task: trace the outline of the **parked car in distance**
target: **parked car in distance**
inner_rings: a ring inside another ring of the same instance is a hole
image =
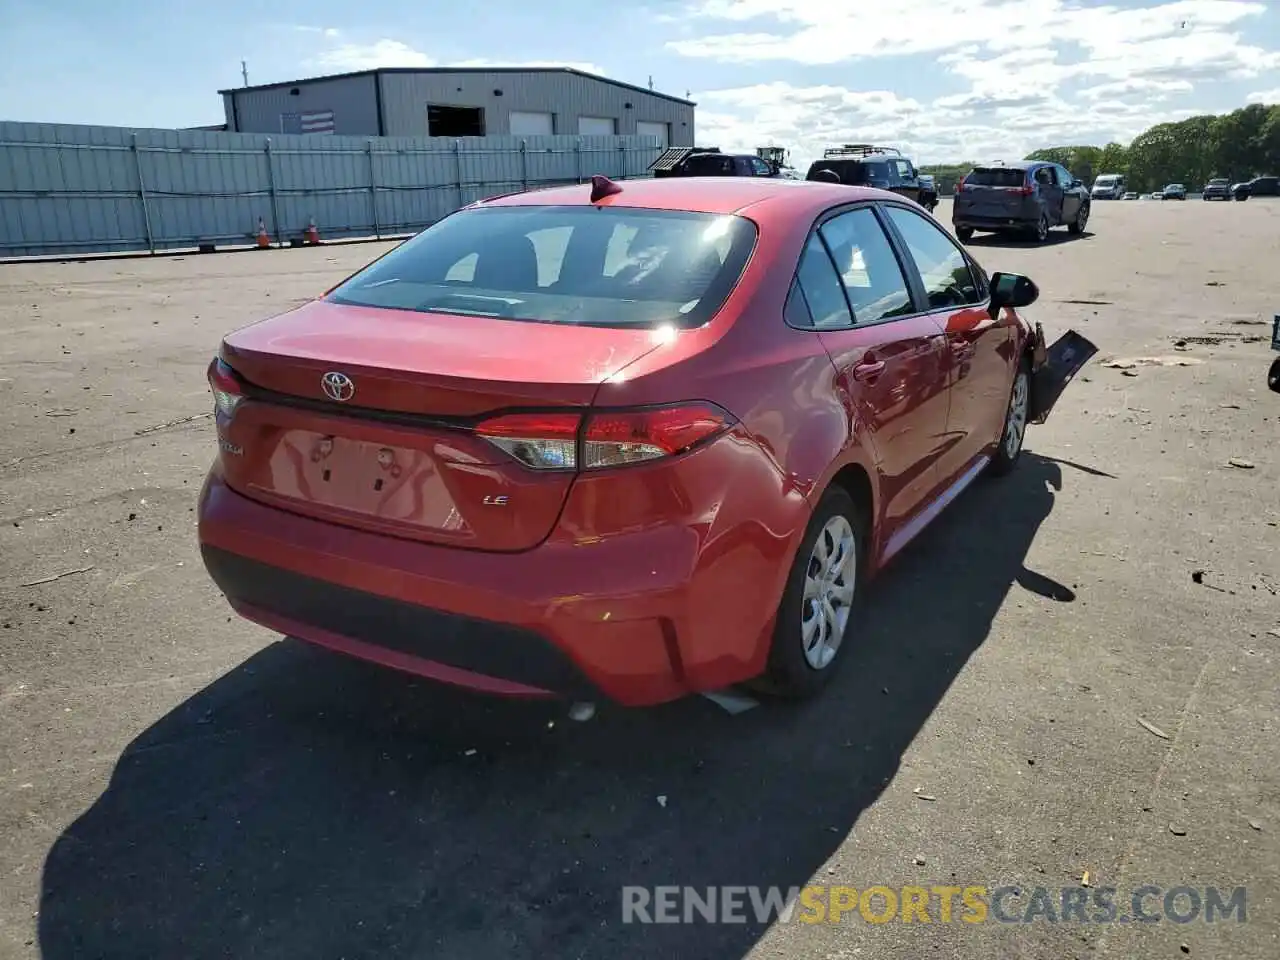
[[[918,174],[920,193],[919,202],[931,213],[936,209],[939,199],[936,183],[934,176],[926,174]]]
[[[1123,195],[1122,199],[1127,201],[1132,200],[1136,200],[1139,198],[1139,194],[1137,192],[1129,191]]]
[[[1252,196],[1275,196],[1280,195],[1280,177],[1272,176],[1260,176],[1246,182],[1239,183],[1232,185],[1232,194],[1238,200],[1245,200]]]
[[[1064,224],[1073,235],[1083,233],[1090,214],[1090,191],[1063,166],[1045,161],[1020,161],[976,167],[957,184],[952,210],[952,221],[958,238],[967,243],[977,229],[992,232],[1015,232],[1028,234],[1038,242],[1045,242],[1051,228]]]
[[[1090,194],[1092,199],[1104,199],[1109,200],[1122,198],[1126,191],[1126,185],[1125,176],[1118,174],[1104,174],[1098,176],[1094,182]]]
[[[1208,181],[1202,189],[1202,199],[1206,201],[1214,199],[1228,201],[1232,200],[1231,184],[1228,178],[1215,178]]]
[[[749,680],[785,697],[815,694],[862,635],[857,613],[869,581],[976,478],[1016,468],[1028,423],[1042,422],[1068,382],[1095,350],[1074,333],[1052,346],[1016,312],[1038,296],[1027,277],[986,271],[920,206],[888,191],[762,178],[651,178],[615,183],[597,176],[591,182],[477,201],[439,221],[311,302],[226,335],[210,367],[218,450],[198,502],[198,537],[206,570],[239,614],[272,630],[403,671],[495,694],[652,704]]]
[[[663,152],[648,168],[655,178],[720,176],[725,177],[777,177],[781,175],[780,167],[754,154],[725,154],[716,147],[699,148],[670,148]]]
[[[842,146],[824,149],[824,159],[811,163],[805,179],[812,181],[829,181],[833,174],[842,185],[861,186],[888,190],[921,203],[921,187],[918,174],[913,164],[896,149],[868,144],[846,144]]]
[[[1168,200],[1186,200],[1186,189],[1184,185],[1179,183],[1173,183],[1165,186],[1161,194],[1161,199]]]

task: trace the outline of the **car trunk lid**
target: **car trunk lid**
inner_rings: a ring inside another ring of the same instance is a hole
[[[652,330],[585,327],[342,305],[318,300],[266,323],[243,328],[224,339],[221,357],[238,378],[243,398],[230,417],[219,416],[220,460],[228,485],[244,495],[294,512],[341,524],[421,541],[499,551],[526,550],[543,540],[553,527],[574,478],[573,469],[529,469],[476,430],[488,416],[516,408],[573,414],[588,409],[600,382],[658,346]]]

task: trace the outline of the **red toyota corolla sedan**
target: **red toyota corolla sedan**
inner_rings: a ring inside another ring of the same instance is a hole
[[[199,504],[199,538],[207,570],[238,613],[273,630],[405,671],[491,693],[651,704],[752,679],[784,696],[820,690],[858,637],[854,613],[867,581],[984,471],[1004,473],[1018,460],[1027,423],[1039,421],[1094,348],[1073,333],[1051,348],[1014,311],[1037,297],[1034,283],[1013,274],[987,275],[921,207],[892,193],[821,183],[727,178],[608,181],[495,197],[451,214],[309,304],[229,334],[211,366],[219,449]]]

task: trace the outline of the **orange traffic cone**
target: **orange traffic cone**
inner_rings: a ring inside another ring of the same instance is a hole
[[[269,249],[270,245],[270,241],[266,229],[264,220],[259,217],[257,236],[257,247],[260,249]]]
[[[306,243],[313,245],[319,245],[320,239],[314,217],[311,217],[306,233]]]

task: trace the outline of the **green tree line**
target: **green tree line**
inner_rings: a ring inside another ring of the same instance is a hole
[[[1280,105],[1251,104],[1226,114],[1194,116],[1178,122],[1154,125],[1127,145],[1109,143],[1104,146],[1078,145],[1052,147],[1033,152],[1024,159],[1059,162],[1088,185],[1100,174],[1123,174],[1134,191],[1150,191],[1178,181],[1195,191],[1211,178],[1224,177],[1236,182],[1280,171]],[[973,163],[924,166],[920,171],[934,175],[942,192],[951,193],[955,183],[973,168]]]

